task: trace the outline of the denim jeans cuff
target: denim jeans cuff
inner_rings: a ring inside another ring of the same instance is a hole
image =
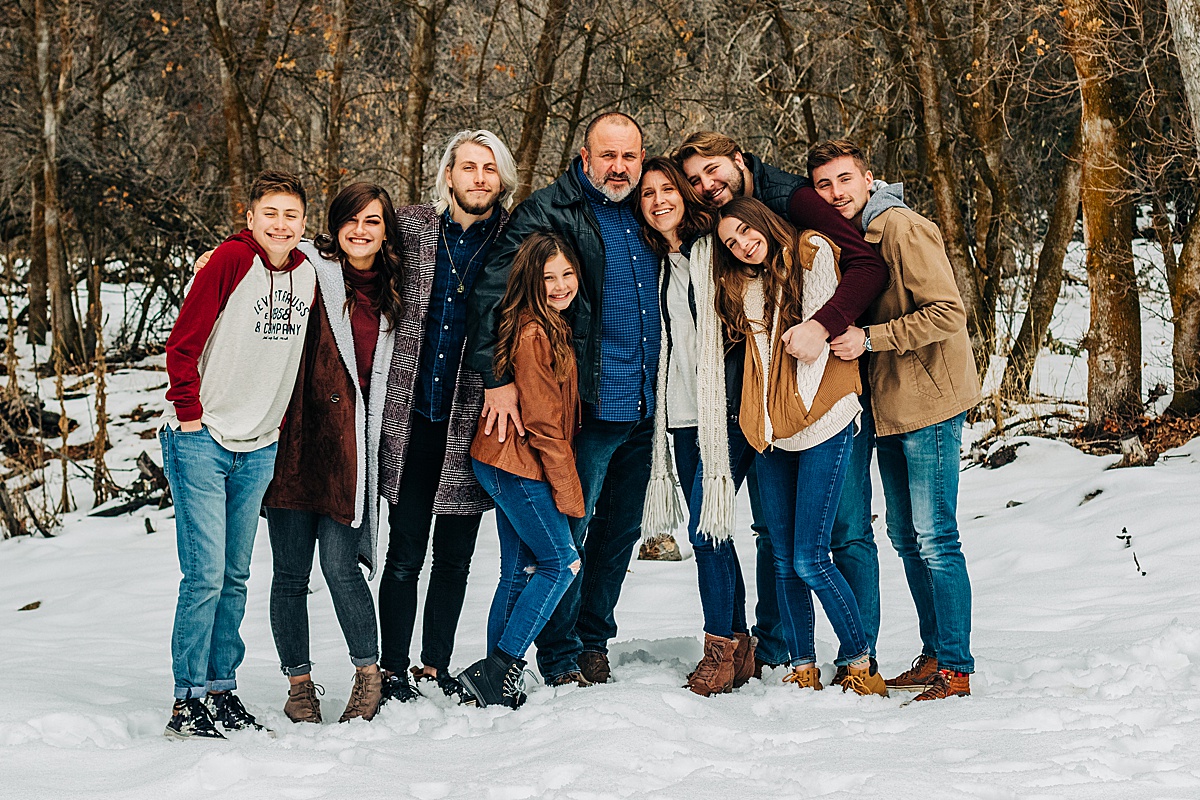
[[[352,664],[356,667],[365,667],[377,663],[378,659],[378,653],[363,657],[351,657]]]
[[[174,690],[174,695],[175,699],[179,700],[197,698],[201,698],[205,696],[209,690],[207,686],[197,687],[180,687],[176,686]]]
[[[311,662],[306,662],[296,666],[290,666],[281,665],[281,670],[287,677],[295,677],[312,673],[311,672]]]
[[[793,667],[805,664],[816,663],[816,655],[814,654],[808,656],[792,657],[787,664],[789,667]]]
[[[968,674],[973,674],[974,670],[973,664],[968,666],[959,666],[943,663],[939,661],[938,666],[940,670],[948,670]]]
[[[208,692],[218,692],[231,691],[237,689],[237,684],[236,679],[231,678],[229,679],[211,681],[208,687]]]
[[[873,657],[869,650],[865,650],[857,655],[844,658],[836,658],[834,664],[838,667],[845,666],[864,657]]]

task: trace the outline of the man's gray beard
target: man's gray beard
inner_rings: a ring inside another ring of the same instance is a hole
[[[636,178],[630,176],[626,173],[629,178],[629,182],[627,186],[624,190],[616,190],[608,186],[606,182],[595,174],[590,166],[586,172],[589,182],[609,200],[614,203],[618,203],[623,201],[630,196],[636,187],[637,182],[640,177]]]
[[[491,209],[496,203],[498,199],[498,195],[493,197],[491,200],[481,205],[474,205],[455,188],[452,188],[452,192],[456,205],[464,212],[473,216],[478,216],[482,215]]]

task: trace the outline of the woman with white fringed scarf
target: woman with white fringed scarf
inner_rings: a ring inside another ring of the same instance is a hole
[[[747,627],[745,586],[733,540],[735,495],[755,457],[738,424],[744,347],[728,348],[716,310],[712,268],[714,211],[706,206],[673,160],[657,156],[646,161],[638,193],[643,235],[661,260],[660,291],[663,332],[657,384],[655,426],[651,478],[647,493],[642,529],[647,540],[670,533],[683,522],[668,446],[668,430],[673,440],[674,460],[688,506],[688,533],[696,560],[705,634],[703,658],[688,678],[687,689],[706,697],[747,683],[754,670],[754,640]]]

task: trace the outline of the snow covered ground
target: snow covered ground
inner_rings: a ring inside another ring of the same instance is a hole
[[[704,699],[679,687],[700,655],[701,622],[693,559],[674,564],[633,562],[617,612],[620,631],[612,646],[614,683],[586,689],[532,686],[528,705],[517,712],[458,708],[439,695],[385,708],[372,723],[293,727],[281,713],[287,685],[278,670],[268,619],[270,560],[265,528],[259,533],[244,632],[249,651],[239,674],[241,697],[279,736],[244,734],[225,742],[173,742],[161,737],[171,699],[169,636],[178,576],[171,511],[144,510],[115,520],[68,514],[57,537],[0,541],[0,799],[233,797],[302,799],[363,797],[599,800],[603,798],[1072,798],[1200,798],[1200,544],[1200,439],[1165,455],[1151,468],[1109,470],[1115,459],[1086,456],[1057,441],[1020,438],[1016,461],[993,471],[974,466],[963,472],[959,520],[974,587],[974,697],[901,707],[906,695],[885,699],[800,691],[780,683],[781,670],[728,695]],[[138,405],[159,410],[165,378],[155,361],[110,375],[110,466],[123,486],[133,478],[132,460],[143,448],[159,459],[152,422],[123,418]],[[876,488],[883,603],[879,661],[888,675],[906,668],[919,649],[915,617],[900,566],[884,534],[882,497]],[[352,672],[327,593],[317,571],[310,600],[316,680],[325,686],[326,719],[336,719],[348,696]],[[453,661],[457,669],[482,656],[486,610],[499,568],[494,525],[486,516]],[[1086,358],[1068,354],[1042,354],[1035,388],[1073,400],[1086,394]],[[1087,328],[1086,289],[1067,286],[1051,332],[1070,349]],[[1147,387],[1169,376],[1170,330],[1159,314],[1146,310]],[[92,438],[90,398],[67,400],[67,412],[82,423],[71,443]],[[748,576],[753,574],[753,544],[744,494],[737,541]],[[836,637],[821,617],[817,647],[827,677]],[[72,467],[75,502],[90,507],[90,480]],[[58,498],[55,470],[50,470],[45,497]],[[41,381],[42,396],[53,396],[53,380]]]

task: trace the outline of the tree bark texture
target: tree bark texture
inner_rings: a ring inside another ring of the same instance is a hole
[[[326,204],[335,196],[339,188],[342,174],[342,120],[344,112],[345,94],[343,79],[350,43],[351,30],[350,21],[352,8],[350,0],[332,0],[330,6],[330,31],[328,115],[326,142],[324,188]]]
[[[1083,167],[1081,188],[1090,299],[1090,326],[1084,342],[1088,350],[1088,425],[1093,428],[1121,428],[1144,411],[1141,402],[1141,330],[1139,300],[1132,248],[1134,193],[1128,168],[1133,159],[1126,113],[1122,113],[1123,88],[1112,75],[1111,66],[1117,60],[1105,38],[1113,26],[1106,0],[1064,0],[1067,43],[1077,71],[1082,101]]]
[[[31,196],[29,269],[27,278],[29,303],[28,308],[27,337],[29,344],[40,345],[45,344],[48,327],[48,267],[47,263],[42,171],[39,167],[35,172],[30,185]]]
[[[532,80],[528,92],[518,147],[514,155],[518,166],[518,186],[515,197],[518,203],[523,200],[532,192],[533,178],[542,146],[550,108],[550,93],[553,87],[555,67],[567,16],[571,4],[570,0],[548,0],[542,29],[535,49]]]
[[[1200,156],[1200,4],[1193,0],[1167,0],[1167,6],[1172,28],[1172,36],[1184,81],[1184,88],[1191,117],[1194,143]]]
[[[1002,380],[1002,394],[1007,399],[1021,403],[1028,399],[1030,382],[1037,356],[1045,342],[1047,331],[1062,287],[1064,258],[1072,237],[1079,210],[1080,199],[1082,135],[1078,130],[1058,174],[1056,198],[1039,256],[1037,268],[1021,328],[1010,352]]]
[[[425,4],[414,4],[415,32],[409,59],[409,73],[406,92],[406,100],[402,116],[402,127],[405,137],[402,150],[400,200],[401,205],[415,204],[420,201],[423,183],[423,160],[425,145],[425,128],[438,42],[438,30],[442,16],[449,6],[450,0],[428,0]]]

